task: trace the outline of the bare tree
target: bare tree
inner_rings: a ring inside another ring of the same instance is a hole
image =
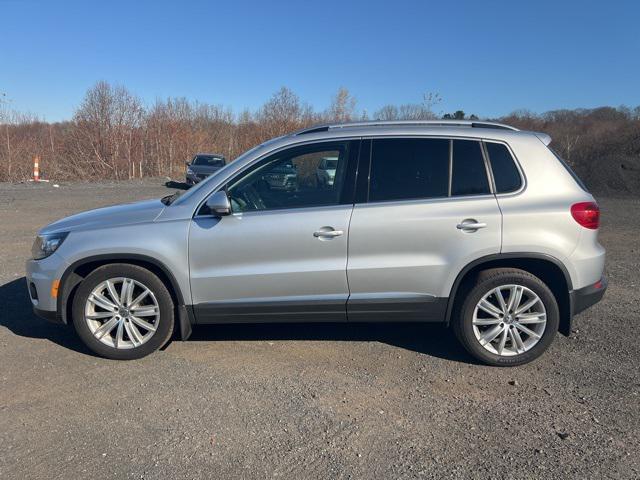
[[[436,118],[439,116],[434,112],[434,108],[442,102],[442,97],[438,93],[430,92],[425,92],[423,96],[422,106],[426,112],[431,112],[432,118]]]
[[[307,104],[303,104],[295,93],[287,87],[282,87],[279,91],[274,94],[263,106],[259,111],[256,116],[268,137],[278,136],[312,123],[315,118],[311,109]]]
[[[326,113],[326,120],[332,122],[347,122],[352,120],[355,116],[356,100],[345,87],[340,87],[334,96],[333,96],[331,104]]]
[[[4,146],[6,149],[6,154],[4,155],[5,161],[5,166],[6,170],[5,174],[8,178],[12,178],[12,154],[11,141],[9,131],[9,117],[6,97],[6,93],[2,92],[0,95],[0,125],[4,125]]]
[[[378,120],[432,120],[439,117],[434,112],[434,107],[441,102],[441,98],[439,94],[435,93],[423,93],[422,103],[415,103],[403,104],[398,106],[394,105],[386,105],[379,110],[375,112],[374,117]]]
[[[112,86],[106,82],[101,81],[88,90],[80,106],[74,116],[77,152],[94,165],[94,170],[111,170],[116,178],[131,177],[133,172],[132,151],[134,147],[134,130],[140,126],[144,112],[140,100],[122,86]],[[125,164],[126,174],[122,171]]]
[[[52,123],[42,122],[36,117],[11,110],[7,96],[0,96],[0,181],[18,181],[31,177],[34,156],[39,155],[44,176],[58,180],[77,179],[131,178],[149,175],[160,176],[181,176],[184,172],[184,161],[200,150],[221,153],[231,159],[250,148],[269,139],[321,121],[347,121],[355,118],[368,119],[367,111],[356,114],[354,99],[349,91],[340,87],[326,111],[317,114],[291,90],[283,86],[256,112],[245,110],[236,115],[229,108],[180,98],[160,99],[145,109],[140,100],[123,87],[99,82],[88,90],[71,121]],[[553,148],[570,163],[593,191],[638,194],[640,185],[640,108],[604,107],[594,109],[558,110],[540,114],[520,110],[496,120],[527,130],[548,132],[553,139]],[[389,120],[416,120],[442,118],[442,113],[434,113],[440,101],[439,95],[426,93],[419,102],[383,106],[371,118]],[[461,110],[450,114],[451,118],[470,118]]]
[[[398,107],[394,105],[386,105],[374,113],[374,117],[376,120],[391,121],[400,119],[400,115]]]

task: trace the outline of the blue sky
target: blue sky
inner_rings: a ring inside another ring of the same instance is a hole
[[[339,86],[347,87],[357,98],[359,108],[372,112],[384,104],[418,102],[424,92],[438,92],[443,99],[437,110],[450,111],[460,109],[483,116],[498,116],[523,107],[540,113],[549,109],[640,104],[640,2],[538,1],[346,1],[299,2],[195,1],[130,1],[0,0],[0,93],[5,93],[11,108],[34,113],[50,121],[69,119],[88,88],[99,80],[122,84],[151,104],[157,97],[180,96],[239,109],[258,107],[283,84],[317,109],[324,109]]]

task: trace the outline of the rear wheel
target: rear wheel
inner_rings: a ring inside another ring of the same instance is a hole
[[[173,330],[174,320],[174,307],[171,295],[161,280],[151,272],[139,266],[127,264],[110,264],[97,269],[87,276],[79,287],[73,302],[73,322],[78,335],[89,348],[99,355],[114,359],[134,359],[146,356],[164,345],[168,340]]]
[[[453,326],[456,335],[468,352],[477,359],[490,365],[501,366],[515,366],[530,362],[539,356],[550,346],[558,329],[559,313],[557,302],[551,290],[537,277],[525,271],[517,269],[490,269],[480,273],[456,311]]]

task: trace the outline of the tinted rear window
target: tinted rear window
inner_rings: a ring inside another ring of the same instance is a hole
[[[504,144],[487,142],[486,146],[490,161],[496,189],[496,193],[506,193],[516,191],[521,187],[522,181],[519,172],[512,156],[509,150]]]
[[[449,140],[439,139],[400,138],[396,139],[375,139],[372,146],[371,167],[369,194],[370,202],[442,197],[448,196],[449,165]]]
[[[461,195],[467,195],[490,194],[489,184],[480,142],[469,140],[453,140],[453,147],[452,179],[451,192],[452,196]]]

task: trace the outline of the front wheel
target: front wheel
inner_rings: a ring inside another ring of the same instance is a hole
[[[502,268],[486,270],[480,273],[463,300],[454,313],[453,327],[456,335],[467,351],[477,359],[487,364],[497,366],[515,366],[527,363],[537,358],[550,346],[557,332],[559,323],[559,311],[557,301],[548,286],[537,277],[523,270]]]
[[[83,280],[74,298],[73,305],[73,324],[80,338],[90,349],[99,355],[107,358],[125,360],[141,358],[163,346],[169,339],[173,331],[174,321],[174,305],[170,294],[163,282],[151,272],[139,266],[127,264],[110,264],[96,269]]]

